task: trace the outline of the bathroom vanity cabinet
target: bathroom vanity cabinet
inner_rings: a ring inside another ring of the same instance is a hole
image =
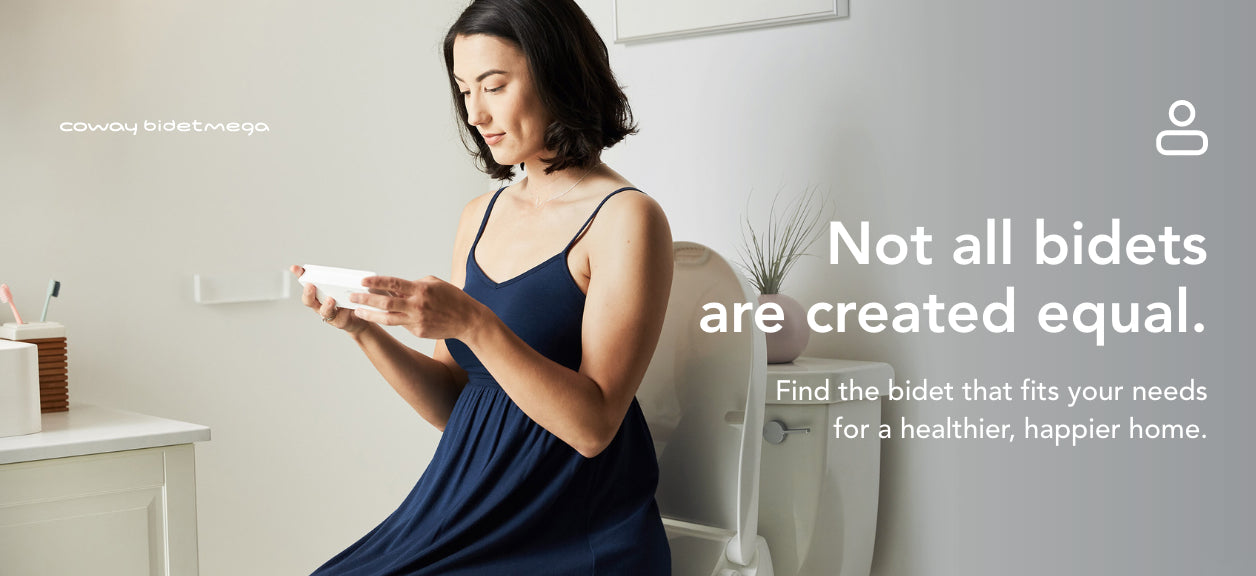
[[[194,442],[209,440],[208,427],[77,403],[67,412],[42,415],[42,433],[0,439],[0,573],[6,576],[91,575],[197,575],[198,567]]]

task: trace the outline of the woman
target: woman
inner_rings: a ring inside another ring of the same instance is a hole
[[[389,383],[422,417],[444,432],[431,464],[398,510],[367,535],[316,571],[317,575],[452,574],[651,575],[670,574],[669,552],[654,496],[658,472],[649,431],[634,397],[660,334],[671,282],[671,236],[660,206],[599,160],[601,152],[635,131],[628,105],[609,68],[606,48],[586,16],[571,0],[477,0],[466,9],[445,38],[444,55],[468,147],[491,176],[509,180],[517,164],[527,172],[519,182],[472,200],[463,211],[455,243],[452,282],[373,277],[363,282],[372,292],[351,298],[386,312],[338,309],[334,300],[318,303],[311,285],[302,300],[334,326],[350,334]],[[380,325],[401,325],[419,337],[439,340],[430,358],[394,340]]]

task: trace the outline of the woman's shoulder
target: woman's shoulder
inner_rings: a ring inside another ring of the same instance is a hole
[[[501,188],[485,192],[473,198],[465,204],[461,216],[460,225],[474,224],[478,227],[479,222],[483,217],[489,205],[493,198]]]
[[[660,204],[653,198],[638,188],[629,184],[619,185],[606,197],[597,217],[601,219],[609,220],[620,226],[638,226],[654,221],[666,222],[666,216]]]
[[[507,187],[502,185],[502,187],[487,191],[476,196],[467,202],[464,208],[464,212],[478,212],[482,214],[497,193]]]
[[[672,262],[672,236],[667,218],[660,204],[652,197],[633,187],[628,190],[621,190],[605,199],[588,230],[586,246],[589,278],[596,274],[611,279],[611,284],[624,283],[640,288],[644,283],[669,281]]]
[[[479,228],[491,201],[498,190],[492,190],[479,195],[467,202],[462,211],[457,229],[456,242],[457,246],[469,246]]]
[[[650,237],[670,240],[670,228],[665,214],[661,206],[654,198],[632,185],[617,186],[605,197],[590,229],[590,234],[597,238],[594,243],[601,244],[608,242],[613,244],[628,238]]]

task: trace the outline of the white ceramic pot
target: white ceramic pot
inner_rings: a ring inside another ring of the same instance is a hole
[[[767,294],[758,296],[760,306],[770,302],[779,305],[783,312],[784,317],[781,323],[781,329],[772,333],[766,333],[767,360],[769,364],[789,363],[801,355],[809,340],[810,330],[806,321],[805,311],[801,304],[791,297],[783,294]]]

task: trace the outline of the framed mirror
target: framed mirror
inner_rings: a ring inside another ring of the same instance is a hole
[[[624,44],[679,37],[847,17],[849,12],[849,0],[614,0],[615,42]]]

